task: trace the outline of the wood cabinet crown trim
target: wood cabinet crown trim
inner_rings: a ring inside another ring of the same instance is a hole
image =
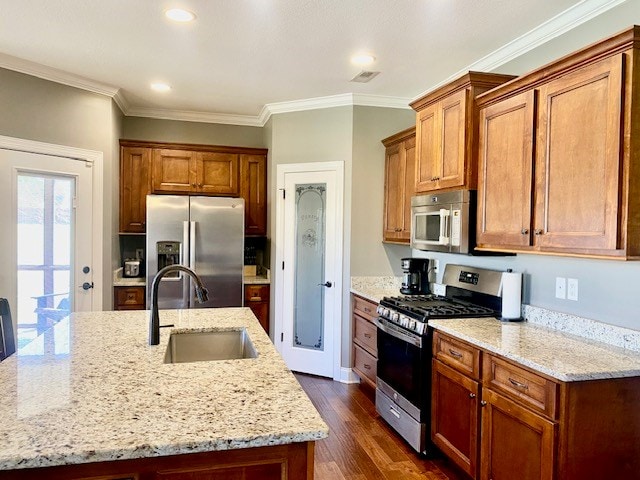
[[[520,93],[525,90],[535,88],[556,78],[583,67],[627,50],[640,48],[640,26],[635,25],[631,28],[600,41],[594,43],[562,57],[477,96],[476,101],[479,107],[486,106],[510,96]]]
[[[420,111],[430,104],[446,97],[455,91],[474,86],[474,87],[493,88],[517,77],[511,75],[487,73],[483,72],[469,71],[469,72],[454,80],[432,91],[427,93],[423,96],[408,105],[416,111]]]
[[[150,141],[144,141],[124,139],[120,139],[120,147],[127,147],[154,148],[158,149],[185,150],[203,152],[232,153],[256,155],[267,155],[268,149],[264,148],[248,147],[213,145],[200,144],[178,143]]]
[[[415,135],[416,129],[415,125],[413,126],[381,140],[382,144],[387,148],[410,138]]]

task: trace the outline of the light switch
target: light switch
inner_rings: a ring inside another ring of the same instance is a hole
[[[567,281],[567,299],[575,301],[579,300],[578,299],[578,279],[572,278],[568,278]]]
[[[555,294],[556,298],[563,299],[567,298],[566,297],[566,278],[564,277],[556,277],[556,285],[555,289],[556,293]]]

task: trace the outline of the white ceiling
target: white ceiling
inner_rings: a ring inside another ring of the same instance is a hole
[[[0,66],[115,96],[127,115],[219,121],[242,124],[259,124],[266,106],[305,104],[318,97],[371,104],[400,106],[470,67],[492,68],[625,0],[366,0],[0,0]],[[370,51],[378,60],[366,69],[382,72],[367,85],[349,81],[363,69],[349,63],[351,55]],[[163,17],[164,9],[177,6],[196,12],[197,20],[190,24],[174,24]],[[150,91],[149,83],[160,80],[172,85],[171,93],[160,94]]]

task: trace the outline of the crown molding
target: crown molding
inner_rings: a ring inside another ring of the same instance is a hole
[[[432,86],[412,99],[412,103],[432,91],[443,86],[470,71],[481,71],[490,72],[502,65],[573,29],[586,22],[617,6],[627,2],[629,0],[585,0],[571,7],[524,34],[453,74],[441,82]]]
[[[169,120],[208,123],[213,123],[246,126],[263,126],[259,121],[259,117],[248,115],[226,114],[181,110],[159,109],[140,107],[130,107],[122,112],[127,116],[131,116]]]
[[[108,96],[113,98],[117,93],[119,89],[110,85],[92,80],[78,75],[73,74],[51,67],[26,60],[2,53],[0,53],[0,67],[15,71],[58,83],[95,93]]]

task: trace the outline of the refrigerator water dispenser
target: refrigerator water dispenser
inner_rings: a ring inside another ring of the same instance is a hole
[[[181,264],[181,242],[158,241],[157,244],[157,257],[158,271],[167,266],[177,264]],[[163,280],[167,278],[180,278],[180,272],[178,271],[168,273],[164,276]]]

